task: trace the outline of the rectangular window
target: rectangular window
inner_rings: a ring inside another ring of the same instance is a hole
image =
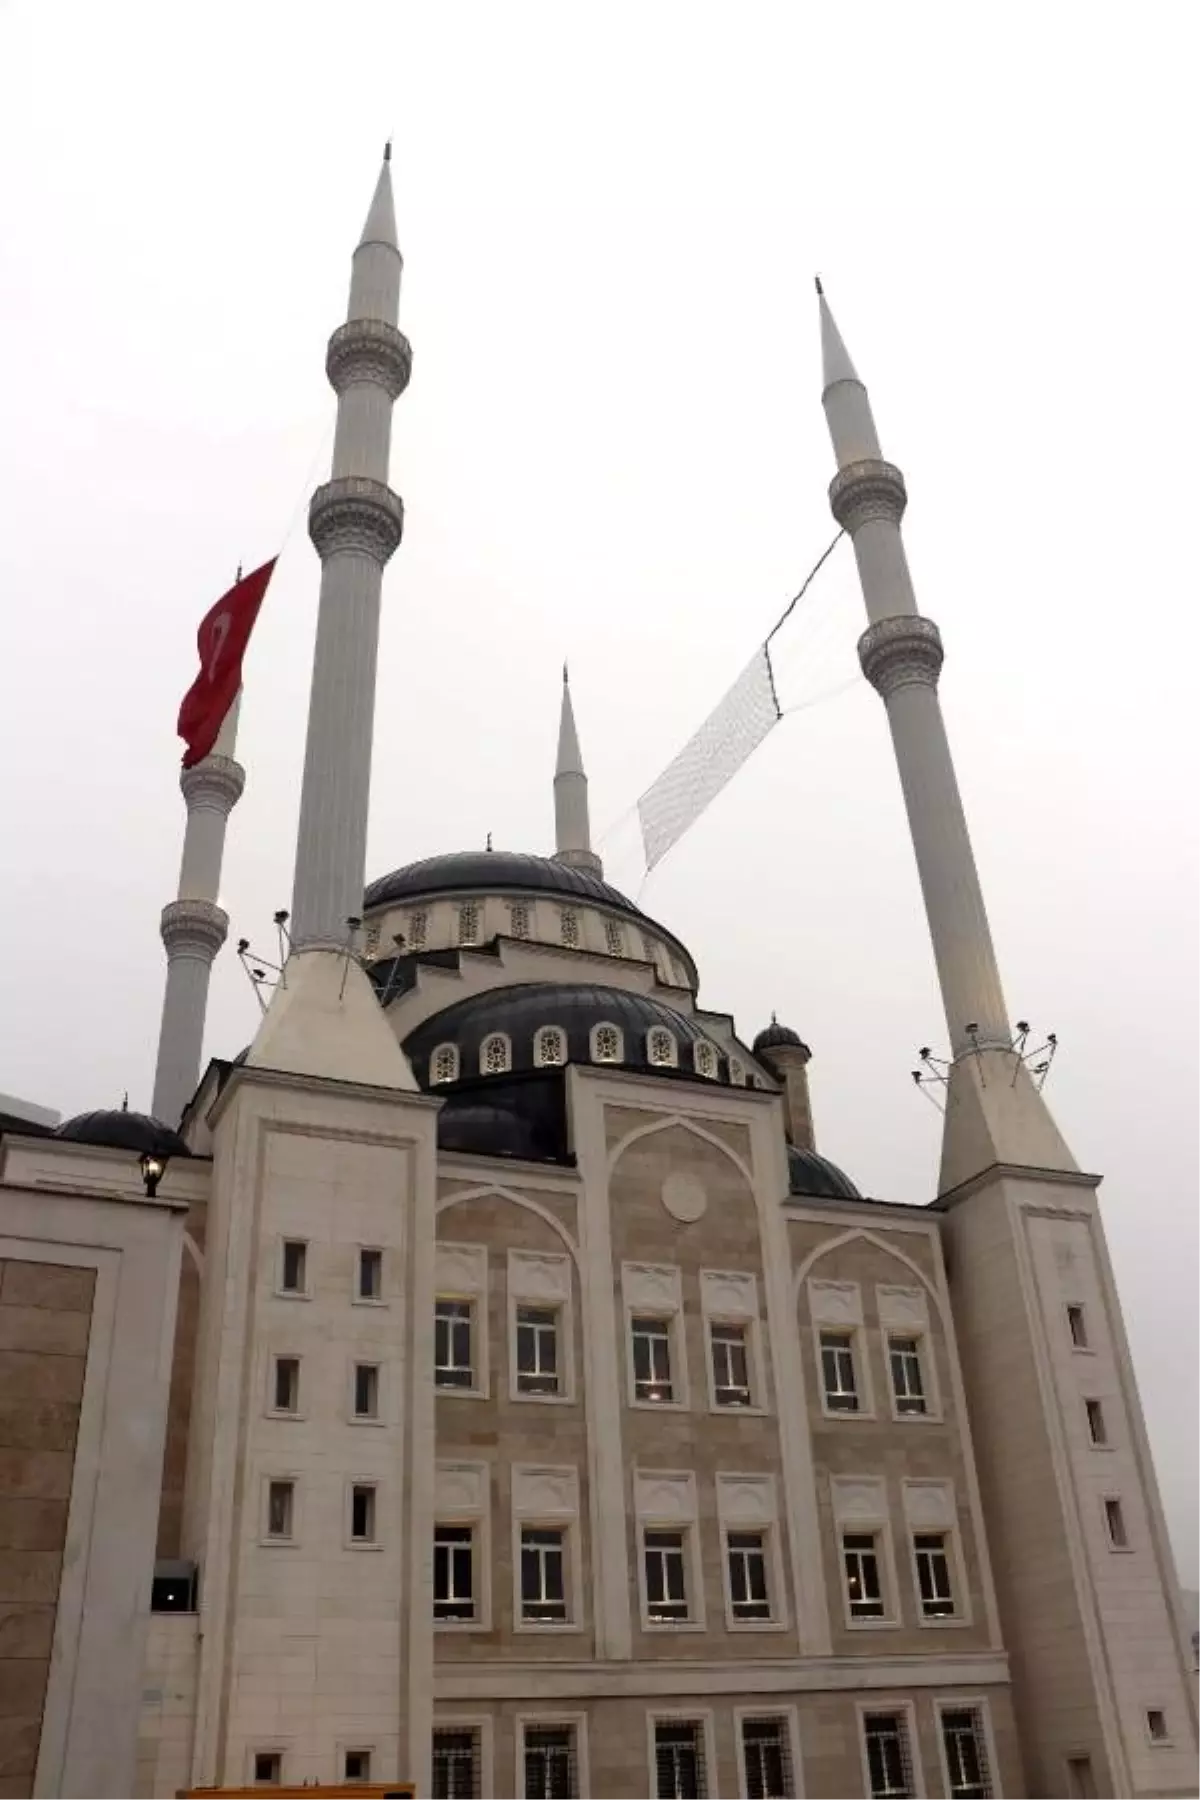
[[[671,1328],[668,1320],[657,1318],[635,1317],[631,1320],[635,1397],[640,1401],[668,1403],[673,1400],[671,1368]]]
[[[572,909],[563,909],[560,914],[561,940],[565,947],[579,947],[580,941],[579,914]]]
[[[281,1785],[282,1758],[279,1752],[255,1752],[253,1760],[253,1781],[256,1786],[277,1786]]]
[[[435,1529],[434,1558],[434,1620],[455,1622],[472,1621],[476,1618],[475,1583],[474,1579],[475,1537],[473,1526],[437,1525]]]
[[[1108,1440],[1102,1405],[1099,1400],[1085,1400],[1086,1416],[1090,1440],[1095,1447],[1107,1446]]]
[[[276,1411],[294,1413],[298,1411],[299,1401],[299,1359],[292,1356],[282,1356],[274,1359],[273,1406]]]
[[[358,1263],[357,1295],[360,1300],[377,1301],[382,1298],[383,1252],[378,1249],[360,1249]]]
[[[517,1307],[516,1320],[517,1344],[517,1391],[522,1394],[557,1395],[562,1391],[559,1364],[559,1315],[556,1309],[521,1305]]]
[[[655,1771],[655,1794],[658,1800],[703,1800],[707,1792],[703,1725],[698,1721],[684,1720],[656,1721],[654,1731]]]
[[[915,1533],[913,1541],[922,1616],[927,1619],[933,1619],[953,1617],[956,1611],[952,1587],[946,1533]]]
[[[411,951],[424,950],[427,940],[428,916],[427,910],[414,910],[408,917],[408,940],[405,948]]]
[[[524,1794],[527,1800],[573,1800],[579,1793],[574,1727],[565,1723],[548,1726],[526,1726],[524,1730]]]
[[[1113,1548],[1125,1549],[1130,1546],[1121,1501],[1113,1497],[1104,1499],[1104,1508],[1106,1527],[1110,1544]]]
[[[294,1536],[294,1482],[287,1480],[271,1480],[268,1485],[267,1508],[267,1536],[273,1539],[288,1540]]]
[[[282,1245],[280,1283],[281,1290],[287,1293],[302,1293],[306,1291],[306,1259],[307,1245],[302,1241],[285,1239]]]
[[[946,1764],[950,1800],[989,1800],[993,1793],[989,1772],[986,1740],[981,1711],[975,1707],[942,1709],[940,1720],[943,1747]]]
[[[682,1531],[647,1530],[644,1534],[644,1553],[647,1611],[650,1620],[660,1622],[680,1622],[688,1619],[685,1561],[685,1537]]]
[[[521,1531],[521,1614],[526,1622],[566,1622],[568,1618],[565,1567],[565,1530],[558,1528],[523,1527]]]
[[[741,1724],[742,1749],[748,1800],[790,1800],[795,1792],[791,1763],[789,1736],[786,1720],[781,1718],[744,1718]]]
[[[767,1578],[767,1556],[764,1535],[761,1531],[730,1531],[727,1536],[727,1550],[732,1614],[735,1620],[748,1622],[770,1620],[771,1612]]]
[[[895,1409],[898,1414],[905,1416],[918,1416],[927,1414],[929,1409],[923,1377],[920,1340],[914,1337],[893,1336],[889,1340],[889,1361]]]
[[[344,1780],[348,1783],[369,1783],[371,1778],[371,1752],[367,1750],[346,1750],[344,1754]]]
[[[1096,1789],[1090,1756],[1078,1756],[1067,1758],[1068,1793],[1075,1800],[1095,1800]]]
[[[470,1302],[438,1298],[435,1310],[435,1383],[438,1387],[468,1389],[475,1387],[472,1357],[472,1307]]]
[[[354,1416],[358,1419],[377,1419],[379,1415],[379,1366],[374,1364],[359,1363],[354,1366]]]
[[[903,1713],[870,1712],[863,1716],[863,1727],[871,1800],[912,1800],[915,1794],[907,1718]]]
[[[746,1326],[738,1324],[714,1323],[710,1325],[710,1341],[715,1401],[718,1406],[750,1406],[751,1398]]]
[[[432,1800],[477,1800],[482,1791],[482,1763],[479,1730],[472,1728],[435,1728],[432,1735]]]
[[[351,1491],[351,1538],[354,1543],[364,1544],[376,1542],[376,1488],[370,1484],[355,1484]]]
[[[1068,1304],[1066,1310],[1069,1333],[1073,1347],[1079,1349],[1089,1348],[1088,1337],[1083,1305],[1078,1304]]]
[[[1161,1744],[1170,1742],[1170,1738],[1164,1711],[1156,1708],[1147,1709],[1146,1716],[1147,1735],[1152,1743]]]
[[[881,1619],[886,1617],[880,1575],[876,1533],[843,1534],[842,1545],[850,1619]]]
[[[480,918],[478,904],[469,901],[458,908],[458,944],[463,945],[474,945],[479,940]]]
[[[820,1346],[825,1409],[832,1412],[856,1412],[861,1410],[856,1375],[853,1335],[847,1332],[821,1331]]]
[[[527,939],[530,934],[530,909],[526,903],[517,902],[509,904],[510,932],[513,937],[519,939]]]

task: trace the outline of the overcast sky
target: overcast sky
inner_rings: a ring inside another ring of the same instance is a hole
[[[627,810],[718,699],[832,534],[812,274],[819,270],[912,499],[905,528],[919,601],[945,634],[944,705],[1011,1008],[1062,1040],[1047,1096],[1081,1164],[1105,1174],[1102,1202],[1183,1580],[1196,1585],[1197,855],[1193,767],[1195,573],[1186,523],[1195,477],[1194,137],[1185,8],[691,5],[133,5],[0,2],[0,464],[5,525],[0,537],[0,1088],[63,1110],[149,1100],[163,978],[157,914],[174,892],[183,821],[174,715],[194,671],[194,626],[234,573],[284,548],[248,662],[239,751],[249,782],[230,829],[223,896],[236,933],[269,945],[271,911],[289,903],[318,575],[302,512],[328,461],[334,401],[322,371],[384,139],[392,134],[413,384],[397,407],[392,481],[406,502],[406,536],[384,582],[369,874],[439,851],[484,845],[548,851],[560,663],[567,654],[609,877],[635,894],[643,875]],[[883,707],[862,681],[784,722],[645,887],[641,902],[688,943],[702,968],[702,998],[752,1035],[774,1009],[810,1042],[818,1143],[872,1195],[919,1202],[933,1195],[941,1121],[910,1080],[917,1045],[944,1047],[944,1023]],[[844,547],[780,647],[786,700],[830,690],[853,675],[863,607]],[[214,974],[208,1050],[234,1054],[252,1035],[256,1003],[228,951]]]

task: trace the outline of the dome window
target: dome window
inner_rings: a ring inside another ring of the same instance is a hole
[[[527,902],[510,902],[509,909],[510,935],[516,939],[528,939],[530,935],[530,908]]]
[[[609,1023],[601,1023],[594,1027],[591,1036],[591,1045],[592,1059],[600,1063],[620,1063],[623,1059],[623,1034],[617,1026]]]
[[[479,941],[480,913],[478,904],[474,902],[466,902],[458,908],[458,945],[474,945]]]
[[[625,944],[624,935],[620,925],[614,920],[605,920],[605,930],[606,948],[608,953],[615,956],[625,956]]]
[[[654,966],[656,960],[656,947],[650,936],[643,932],[641,938],[643,953],[645,960]]]
[[[744,1066],[740,1060],[731,1057],[729,1061],[729,1080],[731,1085],[738,1086],[744,1086],[746,1082],[746,1074]]]
[[[480,1071],[487,1076],[511,1071],[511,1050],[509,1039],[504,1034],[496,1033],[485,1038],[480,1049]]]
[[[678,1049],[674,1034],[664,1028],[655,1028],[649,1032],[647,1042],[648,1061],[652,1066],[663,1067],[678,1067]]]
[[[574,909],[563,908],[560,914],[561,941],[565,947],[578,948],[580,944],[580,924],[578,912]]]
[[[444,1044],[437,1047],[432,1054],[430,1061],[430,1079],[432,1086],[457,1081],[459,1074],[459,1052],[457,1046],[452,1044]]]
[[[407,915],[407,927],[405,948],[410,951],[420,951],[426,949],[428,929],[428,911],[424,909],[416,909]]]
[[[566,1043],[564,1034],[558,1027],[548,1026],[538,1030],[535,1041],[535,1063],[539,1066],[559,1066],[566,1062]]]
[[[695,1072],[706,1079],[715,1079],[717,1072],[717,1057],[714,1047],[706,1042],[698,1042],[693,1047],[693,1057]]]

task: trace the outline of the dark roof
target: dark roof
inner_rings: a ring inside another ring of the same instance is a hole
[[[609,986],[538,983],[499,987],[466,998],[421,1022],[402,1042],[420,1086],[429,1087],[429,1058],[441,1044],[457,1045],[463,1079],[478,1075],[481,1044],[492,1033],[505,1033],[511,1041],[513,1071],[535,1069],[535,1035],[543,1026],[556,1026],[566,1034],[569,1062],[592,1062],[590,1034],[596,1024],[611,1023],[623,1031],[623,1057],[614,1066],[673,1076],[694,1074],[694,1046],[707,1042],[716,1050],[719,1073],[727,1079],[725,1051],[698,1024],[654,996]],[[664,1027],[674,1034],[679,1047],[679,1070],[649,1063],[646,1035],[656,1027]]]
[[[812,1149],[804,1149],[788,1144],[789,1192],[798,1196],[852,1200],[861,1198],[859,1191],[841,1169]]]
[[[467,851],[443,854],[410,864],[373,881],[366,890],[365,905],[368,909],[429,894],[454,891],[491,892],[514,890],[549,891],[618,910],[635,917],[643,916],[632,902],[598,876],[546,857],[503,851]]]
[[[183,1139],[170,1127],[151,1116],[122,1109],[108,1109],[80,1114],[58,1126],[53,1134],[57,1138],[88,1145],[116,1148],[139,1153],[147,1152],[164,1157],[188,1157],[191,1153]]]
[[[753,1042],[753,1050],[756,1055],[765,1050],[787,1047],[807,1049],[798,1034],[790,1028],[780,1024],[773,1018],[770,1024],[758,1033]]]

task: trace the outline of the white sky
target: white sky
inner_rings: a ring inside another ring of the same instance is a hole
[[[1105,1172],[1104,1211],[1183,1580],[1196,1586],[1196,889],[1189,509],[1195,478],[1194,98],[1187,8],[626,5],[105,5],[0,2],[0,395],[0,593],[0,1088],[64,1110],[149,1099],[163,977],[157,913],[173,895],[182,826],[174,714],[194,671],[194,626],[234,573],[287,544],[249,659],[240,749],[249,788],[231,824],[223,898],[237,933],[269,946],[271,912],[289,899],[318,571],[302,522],[309,489],[326,471],[333,404],[322,367],[384,138],[392,132],[413,382],[397,409],[392,481],[407,504],[407,534],[385,580],[369,873],[462,846],[548,850],[560,662],[568,654],[598,833],[623,815],[726,688],[832,532],[812,274],[819,269],[912,499],[905,530],[919,598],[948,645],[942,694],[1011,1008],[1063,1044],[1047,1096],[1082,1165]],[[776,1009],[811,1042],[818,1141],[870,1194],[913,1201],[931,1196],[941,1122],[910,1080],[917,1045],[945,1043],[940,1004],[883,707],[862,683],[783,725],[648,884],[642,899],[697,955],[705,1004],[733,1011],[748,1036]],[[786,699],[849,676],[864,618],[849,556],[843,554],[784,646]],[[208,1049],[232,1055],[251,1036],[256,1006],[228,951],[215,971]],[[605,843],[611,879],[637,892],[636,841],[626,826]]]

